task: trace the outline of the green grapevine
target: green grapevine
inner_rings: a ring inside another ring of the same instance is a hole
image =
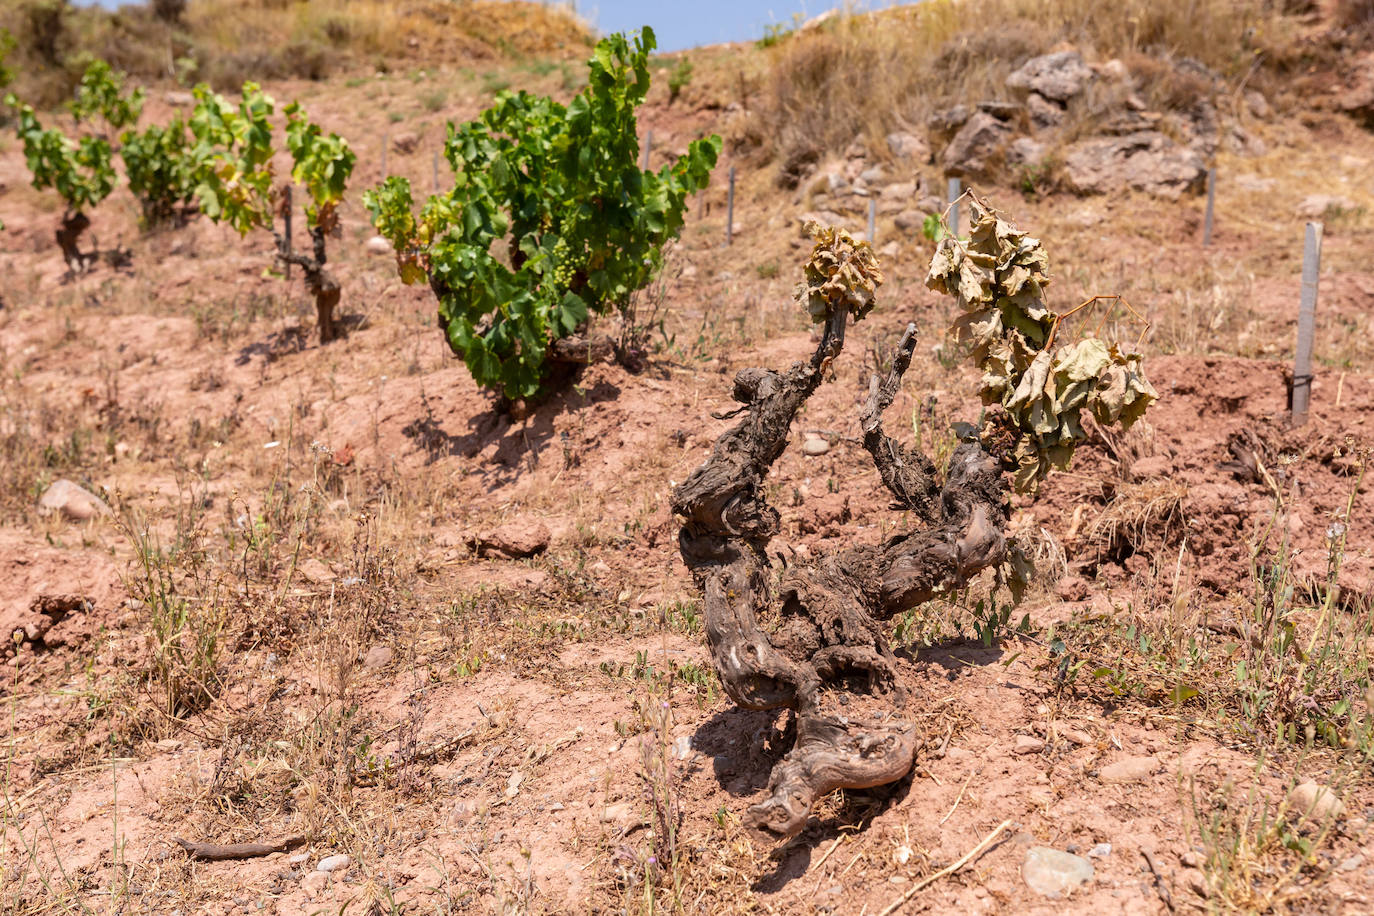
[[[32,184],[37,189],[53,188],[63,198],[69,210],[79,212],[104,200],[116,186],[116,175],[112,162],[112,153],[109,143],[102,138],[86,136],[74,141],[55,128],[43,128],[31,106],[22,103],[11,93],[5,97],[6,104],[18,110],[16,129],[23,146],[27,165],[33,177]]]
[[[194,201],[197,182],[197,162],[185,122],[178,116],[166,126],[151,125],[142,131],[128,130],[121,135],[120,155],[124,163],[128,188],[139,198],[145,223],[150,225],[165,222]]]
[[[401,278],[409,284],[427,278],[439,301],[439,318],[451,348],[463,359],[477,382],[516,398],[537,394],[546,376],[545,357],[552,339],[572,335],[591,315],[627,305],[632,293],[646,285],[661,267],[663,246],[680,232],[687,196],[705,187],[722,145],[717,135],[692,142],[684,156],[655,173],[639,169],[635,111],[649,88],[648,55],[656,45],[652,30],[645,27],[633,44],[621,33],[601,40],[589,62],[589,84],[566,106],[546,97],[505,92],[476,121],[450,126],[444,153],[454,173],[454,188],[426,199],[417,217],[408,180],[393,176],[363,196],[377,230],[394,244]],[[508,263],[492,251],[494,243],[510,238]]]
[[[272,156],[272,130],[269,118],[275,110],[275,101],[262,92],[258,84],[248,81],[243,85],[241,103],[236,107],[203,84],[192,90],[196,101],[189,124],[194,139],[195,191],[202,212],[214,222],[227,222],[243,236],[253,229],[269,225],[271,220]]]
[[[82,76],[75,99],[69,103],[69,109],[77,120],[88,120],[99,114],[115,131],[134,125],[141,115],[145,98],[143,88],[137,88],[127,96],[123,91],[126,75],[113,69],[107,62],[97,59],[90,63]]]
[[[287,119],[287,145],[293,160],[292,179],[304,186],[312,201],[305,207],[309,226],[323,225],[327,232],[333,226],[335,209],[342,200],[348,180],[356,162],[356,155],[345,139],[334,133],[324,136],[320,126],[306,119],[304,109],[295,102],[285,108]]]

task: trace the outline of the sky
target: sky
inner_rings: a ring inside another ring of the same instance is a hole
[[[843,4],[824,0],[679,0],[660,0],[653,2],[638,0],[576,0],[575,7],[579,14],[604,33],[632,30],[647,24],[654,29],[660,50],[670,51],[719,42],[761,39],[768,24],[791,24],[794,13],[809,18]],[[83,5],[93,2],[109,7],[121,5],[131,0],[76,0]],[[890,0],[876,0],[861,7],[883,7],[889,5]]]

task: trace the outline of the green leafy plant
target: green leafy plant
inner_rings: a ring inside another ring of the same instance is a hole
[[[1141,356],[1091,336],[1053,347],[1062,320],[1083,309],[1118,297],[1095,297],[1061,316],[1044,304],[1048,259],[1040,241],[1015,228],[975,196],[971,198],[972,226],[968,240],[947,236],[938,243],[927,279],[929,288],[955,296],[960,310],[952,329],[953,337],[983,372],[980,393],[983,403],[999,407],[981,433],[963,423],[961,437],[979,436],[1015,470],[1014,486],[1021,491],[1033,490],[1052,467],[1067,467],[1076,446],[1088,438],[1082,424],[1085,411],[1102,425],[1131,426],[1158,396],[1141,371]]]
[[[99,114],[114,131],[133,126],[140,119],[145,99],[144,90],[140,87],[127,94],[123,91],[127,75],[114,69],[106,62],[97,58],[88,65],[80,81],[75,99],[68,104],[69,110],[77,121],[92,119]]]
[[[12,83],[15,75],[15,70],[7,64],[7,59],[18,44],[13,35],[8,29],[0,28],[0,90]]]
[[[236,107],[203,84],[192,90],[196,101],[190,120],[190,129],[195,141],[195,194],[202,212],[214,222],[227,222],[243,236],[253,229],[269,225],[271,220],[272,156],[272,128],[268,119],[274,113],[275,103],[254,81],[243,84],[241,102]]]
[[[96,258],[95,253],[81,253],[78,243],[79,237],[91,224],[84,211],[102,202],[114,189],[117,177],[112,162],[112,151],[108,141],[101,137],[86,136],[74,140],[55,128],[44,128],[30,106],[21,102],[13,93],[5,95],[5,104],[18,110],[16,129],[23,146],[26,163],[32,175],[32,185],[37,189],[54,189],[65,202],[65,211],[56,237],[70,273],[83,272]]]
[[[718,136],[693,141],[685,155],[656,173],[640,170],[635,111],[649,89],[648,54],[656,46],[653,31],[645,27],[633,44],[621,33],[601,40],[589,62],[589,84],[567,105],[525,93],[504,93],[475,121],[450,127],[444,152],[454,172],[454,188],[426,199],[417,217],[409,180],[394,176],[363,196],[375,226],[395,247],[400,275],[407,284],[427,279],[439,302],[439,320],[453,351],[463,358],[477,383],[500,390],[509,398],[531,397],[556,382],[550,363],[587,362],[594,348],[566,340],[583,329],[591,315],[625,308],[634,292],[647,285],[662,265],[663,246],[680,232],[687,196],[705,187],[722,145]]]
[[[304,187],[310,199],[305,209],[309,234],[312,240],[313,256],[294,252],[285,236],[277,233],[278,255],[285,263],[299,265],[305,272],[306,285],[316,300],[319,338],[321,345],[339,337],[333,313],[342,293],[338,282],[326,268],[326,235],[338,233],[337,209],[342,201],[356,158],[347,141],[334,132],[325,136],[319,125],[309,121],[302,106],[294,102],[285,109],[287,117],[287,145],[293,160],[292,179]]]
[[[195,146],[182,119],[176,116],[167,126],[151,125],[142,131],[128,130],[121,135],[119,153],[125,167],[127,185],[139,200],[145,226],[155,226],[184,215],[196,198],[198,163]]]

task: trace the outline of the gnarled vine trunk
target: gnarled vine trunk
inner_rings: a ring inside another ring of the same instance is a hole
[[[341,333],[335,321],[334,311],[341,298],[341,289],[339,283],[325,267],[326,260],[325,229],[318,225],[309,228],[314,257],[287,250],[283,235],[277,233],[278,256],[283,262],[300,266],[305,273],[306,287],[315,298],[320,345],[326,344],[340,337]]]
[[[87,268],[97,260],[98,252],[83,253],[79,247],[79,239],[90,226],[90,219],[82,211],[65,211],[55,235],[55,239],[61,250],[68,269],[68,275],[73,276],[84,273]]]
[[[707,639],[725,691],[740,706],[758,710],[789,708],[796,713],[796,743],[770,774],[769,798],[750,809],[752,822],[789,837],[802,829],[814,801],[837,788],[865,788],[896,782],[912,769],[919,742],[915,726],[901,715],[905,700],[884,622],[944,591],[961,587],[981,570],[1000,564],[1007,556],[1008,491],[1001,460],[976,441],[961,443],[951,457],[945,484],[940,487],[933,462],[884,434],[881,415],[892,402],[915,346],[915,326],[908,326],[887,379],[873,378],[868,400],[859,415],[863,441],[897,508],[914,512],[924,527],[874,546],[855,546],[807,565],[788,568],[773,595],[765,546],[779,530],[779,513],[766,503],[764,482],[769,469],[786,448],[794,415],[818,386],[843,346],[847,312],[837,308],[813,357],[782,372],[758,368],[742,369],[734,379],[733,397],[744,405],[745,419],[718,439],[711,457],[671,494],[673,509],[683,519],[679,550],[703,596]]]

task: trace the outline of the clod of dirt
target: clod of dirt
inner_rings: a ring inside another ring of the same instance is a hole
[[[1292,811],[1300,817],[1306,817],[1319,821],[1334,817],[1339,817],[1346,808],[1331,788],[1312,781],[1306,781],[1294,787],[1289,796],[1289,804]]]
[[[1062,897],[1093,878],[1094,870],[1092,863],[1081,857],[1048,847],[1035,846],[1028,849],[1022,869],[1023,880],[1036,893],[1053,898]]]
[[[336,576],[331,569],[320,560],[312,558],[300,564],[298,570],[302,577],[313,584],[323,584],[333,580]]]
[[[1154,757],[1129,757],[1100,768],[1099,777],[1103,783],[1114,784],[1140,782],[1149,778],[1159,768],[1159,761]]]
[[[1037,737],[1029,735],[1017,735],[1013,751],[1019,755],[1028,755],[1042,752],[1045,746],[1045,742],[1041,739]]]
[[[106,503],[94,494],[68,479],[59,479],[49,486],[39,499],[39,509],[45,514],[60,512],[69,519],[75,521],[85,521],[100,515],[108,515],[111,511]]]
[[[488,533],[469,540],[469,546],[481,557],[497,556],[515,559],[531,557],[543,553],[549,546],[552,534],[543,522],[523,520],[509,523]]]
[[[16,652],[20,644],[26,643],[36,648],[43,645],[45,637],[53,627],[73,612],[90,610],[95,602],[87,596],[71,594],[43,595],[34,599],[27,614],[11,627],[4,644],[0,649],[0,657],[8,658]]]

